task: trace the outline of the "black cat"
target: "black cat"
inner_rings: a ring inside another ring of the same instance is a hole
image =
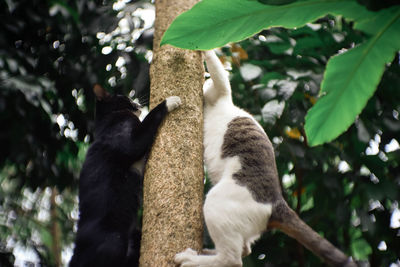
[[[80,215],[75,245],[74,254],[70,262],[70,267],[102,267],[138,266],[141,232],[138,223],[137,214],[141,199],[143,174],[145,158],[152,145],[159,126],[166,114],[176,108],[181,104],[180,98],[176,96],[169,97],[152,110],[141,123],[138,117],[140,114],[139,105],[131,101],[128,97],[117,95],[113,96],[97,85],[94,89],[97,99],[96,103],[95,140],[89,149],[80,175],[79,188],[79,209]]]

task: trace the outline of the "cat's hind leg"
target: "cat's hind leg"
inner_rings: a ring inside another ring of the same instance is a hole
[[[229,182],[220,181],[218,184],[211,189],[206,198],[204,206],[204,215],[209,233],[215,245],[215,249],[208,255],[198,255],[194,251],[189,249],[176,255],[175,262],[183,267],[234,267],[232,266],[238,267],[242,266],[241,254],[242,254],[244,239],[238,225],[241,225],[237,216],[241,214],[231,210],[236,208],[238,203],[233,199],[234,195],[229,194],[231,187]]]
[[[184,251],[175,255],[175,263],[179,264],[182,267],[242,267],[242,262],[240,254],[241,246],[234,246],[241,243],[241,239],[240,235],[234,235],[226,237],[228,238],[224,240],[221,239],[215,244],[222,249],[210,250],[213,254],[203,255],[199,255],[193,250],[189,248]]]
[[[256,202],[247,188],[238,184],[231,177],[230,173],[225,173],[224,177],[211,189],[207,195],[204,206],[204,216],[209,233],[215,245],[215,255],[198,255],[191,249],[176,255],[175,261],[185,267],[197,266],[206,267],[223,267],[242,266],[242,255],[248,255],[251,251],[250,245],[266,228],[268,219],[271,214],[272,208],[270,204],[265,204]]]

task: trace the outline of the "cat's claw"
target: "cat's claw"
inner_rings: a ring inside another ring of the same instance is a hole
[[[181,100],[179,96],[171,96],[167,98],[166,99],[166,105],[169,112],[175,109],[181,105],[182,104]]]
[[[190,248],[188,248],[184,251],[176,254],[174,258],[174,262],[179,265],[187,261],[190,261],[192,256],[196,256],[198,255],[197,252]]]

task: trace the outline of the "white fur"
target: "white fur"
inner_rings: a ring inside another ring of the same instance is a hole
[[[182,104],[181,100],[179,96],[171,96],[167,98],[166,99],[166,105],[169,112],[175,109],[181,105]]]
[[[203,209],[207,227],[211,237],[215,244],[215,250],[207,250],[205,255],[198,255],[195,251],[188,249],[175,255],[175,262],[183,267],[221,267],[242,266],[241,257],[251,253],[251,243],[255,241],[266,228],[268,220],[272,212],[272,205],[259,203],[254,200],[248,189],[237,184],[232,175],[241,169],[241,164],[238,156],[221,159],[223,139],[229,123],[238,116],[253,118],[245,111],[233,105],[231,97],[231,89],[227,74],[214,52],[210,51],[206,53],[206,63],[212,79],[204,84],[204,154],[205,162],[210,179],[214,185],[207,195]]]

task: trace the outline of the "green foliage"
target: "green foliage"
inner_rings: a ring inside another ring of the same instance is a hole
[[[234,101],[237,105],[251,112],[263,125],[275,148],[277,165],[287,201],[309,225],[341,249],[364,264],[372,266],[388,266],[399,258],[400,244],[397,235],[398,229],[389,228],[394,204],[400,199],[399,172],[400,150],[390,151],[386,147],[394,139],[399,141],[400,81],[400,68],[397,59],[389,64],[375,95],[368,100],[365,108],[356,121],[346,132],[334,141],[317,147],[309,147],[305,133],[304,126],[306,113],[314,104],[319,94],[319,87],[328,58],[341,48],[364,42],[368,37],[353,28],[351,24],[338,17],[327,17],[299,29],[289,30],[278,28],[269,29],[230,48],[224,47],[219,54],[221,59],[232,66],[230,77]],[[290,238],[279,232],[272,232],[264,235],[253,247],[253,253],[244,260],[245,266],[324,266],[318,259]],[[283,111],[277,115],[274,123],[265,121],[262,111],[264,106],[272,101],[285,102]],[[249,64],[259,67],[261,71],[258,76],[248,81],[240,70]],[[290,40],[287,50],[276,51],[275,43],[285,43]],[[315,39],[312,45],[306,46],[298,40]],[[379,141],[377,151],[371,152],[375,138]],[[385,242],[387,250],[377,249],[381,241]],[[349,169],[340,167],[345,161]]]
[[[173,22],[167,30],[162,38],[161,45],[170,44],[181,48],[197,50],[208,50],[213,48],[220,47],[231,42],[236,42],[250,37],[264,29],[276,27],[294,28],[304,26],[306,23],[311,22],[328,14],[344,14],[352,18],[365,17],[370,13],[352,0],[331,0],[327,1],[313,0],[308,0],[298,1],[285,5],[273,6],[275,5],[265,5],[256,1],[231,0],[228,5],[222,0],[203,0],[195,5],[192,9],[179,15]]]
[[[129,94],[133,89],[143,101],[146,97],[137,93],[148,94],[148,63],[139,51],[151,45],[151,39],[140,40],[135,48],[131,45],[147,30],[143,28],[143,18],[136,17],[127,34],[117,29],[118,23],[117,13],[125,17],[124,11],[113,10],[114,1],[56,0],[48,1],[36,0],[0,1],[0,15],[2,19],[0,26],[0,122],[1,126],[0,137],[0,266],[14,265],[13,258],[8,255],[15,246],[29,247],[38,254],[42,266],[54,266],[55,255],[51,245],[57,241],[68,255],[70,252],[74,236],[73,228],[77,218],[77,188],[80,169],[90,142],[93,138],[94,95],[92,90],[94,83],[99,83],[112,92]],[[46,216],[49,212],[49,191],[58,190],[55,216]],[[50,229],[58,221],[62,234],[60,240],[56,240]],[[133,8],[142,7],[144,3],[132,2]],[[116,62],[120,58],[124,59],[125,64],[116,66]],[[136,31],[135,40],[129,33]],[[105,47],[110,48],[106,54],[102,52]],[[104,39],[100,35],[108,35]]]
[[[346,130],[354,121],[356,117],[365,106],[368,100],[374,93],[385,69],[386,64],[391,62],[396,52],[400,47],[400,8],[392,7],[376,14],[360,18],[361,22],[356,24],[356,28],[362,30],[371,35],[370,39],[364,43],[344,53],[335,56],[330,59],[327,65],[320,91],[321,98],[309,112],[306,118],[306,132],[310,145],[317,145],[333,139]]]
[[[352,250],[352,254],[353,254],[355,259],[360,260],[364,260],[368,259],[368,256],[372,253],[372,249],[370,245],[363,239],[358,239],[354,241],[353,240],[351,248]]]
[[[74,226],[77,216],[77,190],[78,174],[88,146],[92,139],[94,106],[92,87],[94,83],[100,83],[111,91],[127,93],[134,89],[148,95],[148,65],[143,55],[151,46],[151,37],[144,28],[131,28],[127,35],[114,30],[118,21],[112,8],[113,1],[74,1],[9,0],[1,2],[0,47],[0,201],[0,266],[14,266],[10,243],[31,247],[40,257],[42,266],[54,266],[54,258],[51,249],[54,239],[50,228],[58,220],[61,232],[61,245],[65,253],[71,250],[74,234]],[[309,147],[304,127],[306,112],[313,107],[319,96],[319,88],[328,60],[342,48],[366,47],[382,28],[375,20],[367,20],[363,23],[350,23],[339,16],[325,16],[312,23],[295,29],[271,28],[230,47],[224,47],[219,53],[224,62],[232,66],[231,79],[234,102],[254,115],[264,127],[274,145],[278,169],[285,197],[290,204],[308,224],[348,254],[371,266],[389,266],[400,259],[399,228],[390,228],[393,212],[398,209],[400,197],[399,149],[389,150],[390,144],[400,141],[400,69],[398,58],[387,64],[377,91],[369,100],[353,125],[334,141],[315,147]],[[323,266],[320,260],[281,232],[273,231],[265,234],[253,247],[253,253],[244,260],[244,266]],[[371,12],[361,7],[356,15],[369,14],[382,21],[390,18],[381,7],[391,1],[360,0],[368,5],[379,4],[380,12]],[[56,218],[49,217],[49,198],[57,187]],[[276,8],[286,8],[286,0],[261,0],[257,2],[262,9],[267,1]],[[246,77],[245,66],[258,72],[250,78]],[[282,108],[271,116],[265,106]],[[119,67],[115,64],[119,57],[125,58],[126,65]],[[133,3],[126,12],[130,12],[143,3]],[[143,21],[137,16],[133,25],[143,25]],[[377,249],[382,240],[386,243],[386,250]],[[104,47],[111,47],[109,55],[101,53]],[[143,36],[132,41],[131,32]],[[206,236],[205,245],[209,247],[211,242]],[[345,169],[338,168],[345,163],[349,166]],[[385,45],[379,38],[375,44]],[[222,18],[231,15],[220,12]],[[379,51],[383,56],[389,51]],[[299,1],[290,1],[293,6]],[[209,30],[206,40],[213,31]],[[368,58],[376,55],[368,53]]]
[[[306,133],[310,145],[318,145],[332,140],[345,131],[352,124],[376,89],[387,63],[392,61],[395,54],[400,48],[400,7],[396,6],[374,13],[361,6],[354,0],[339,0],[321,1],[317,0],[289,1],[289,5],[284,1],[254,1],[232,0],[228,6],[224,0],[203,0],[190,10],[178,16],[167,30],[160,44],[169,44],[186,49],[206,50],[222,46],[230,42],[236,42],[252,36],[263,29],[274,27],[296,28],[304,25],[328,14],[341,15],[355,21],[355,28],[371,36],[365,43],[331,59],[327,65],[321,89],[320,99],[310,111],[306,121]],[[320,39],[309,37],[300,40],[294,52],[320,46]],[[279,54],[279,49],[287,50],[288,43],[282,43],[270,44],[271,52]]]

